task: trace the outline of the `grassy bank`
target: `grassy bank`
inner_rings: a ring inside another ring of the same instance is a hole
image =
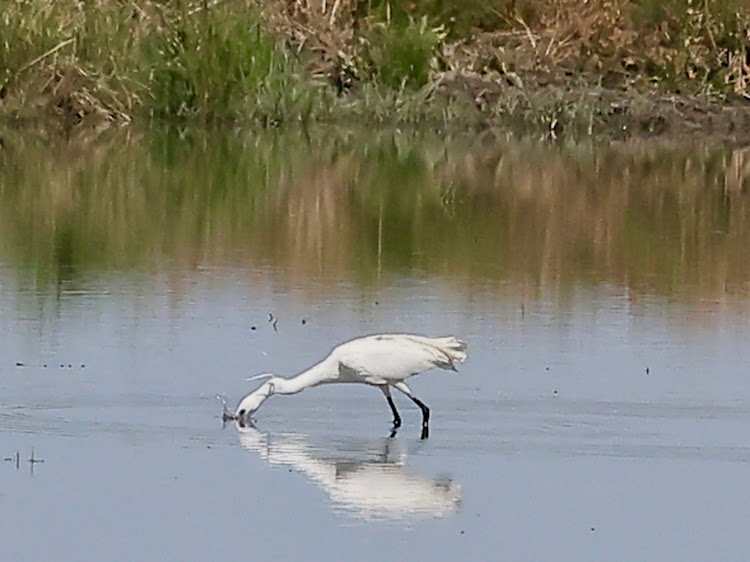
[[[750,5],[743,0],[445,0],[398,2],[371,0],[311,0],[289,3],[266,0],[180,1],[165,3],[136,0],[131,2],[27,0],[5,4],[0,20],[0,114],[10,119],[52,122],[67,130],[91,124],[121,123],[136,119],[186,119],[213,122],[240,121],[269,127],[292,121],[335,121],[350,120],[468,126],[517,124],[554,134],[569,130],[589,132],[613,130],[657,134],[671,128],[714,128],[720,133],[744,128],[750,120]]]

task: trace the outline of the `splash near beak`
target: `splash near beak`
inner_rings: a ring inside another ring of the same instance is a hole
[[[229,421],[233,421],[237,418],[232,414],[227,407],[227,401],[224,395],[219,394],[215,396],[222,404],[223,411],[222,414],[222,422],[225,423]]]

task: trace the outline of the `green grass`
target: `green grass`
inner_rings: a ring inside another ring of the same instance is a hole
[[[151,114],[172,117],[201,117],[207,120],[232,118],[236,119],[249,118],[267,125],[279,124],[288,116],[309,117],[316,102],[316,86],[303,79],[301,66],[289,50],[282,47],[278,41],[263,30],[256,11],[243,5],[234,10],[217,6],[197,14],[188,11],[184,5],[164,28],[164,32],[151,35],[143,46],[148,72],[149,97],[145,105]]]
[[[437,51],[448,35],[442,26],[429,26],[428,17],[424,16],[417,20],[409,19],[405,21],[393,20],[378,22],[371,27],[365,47],[365,55],[373,74],[379,82],[395,90],[407,87],[418,88],[425,86],[429,81],[431,73],[438,69]]]
[[[203,120],[207,122],[233,120],[276,126],[286,121],[347,119],[347,110],[361,118],[383,121],[382,114],[398,120],[402,106],[407,120],[415,119],[414,107],[425,100],[418,90],[426,85],[436,67],[436,51],[445,37],[440,27],[429,27],[426,17],[416,21],[374,21],[368,25],[366,42],[356,56],[362,75],[367,76],[364,95],[337,97],[333,81],[326,77],[312,78],[307,69],[312,56],[272,32],[257,6],[236,0],[216,3],[178,1],[167,4],[145,2],[84,4],[67,0],[51,3],[42,0],[8,3],[0,20],[0,80],[1,112],[23,120],[58,115],[69,125],[76,125],[90,117],[127,121],[141,116]]]
[[[90,122],[122,122],[140,118],[252,123],[271,128],[287,122],[362,120],[366,122],[447,123],[454,120],[475,123],[478,112],[488,121],[509,119],[543,127],[566,119],[585,129],[607,112],[580,95],[559,95],[567,86],[584,91],[614,74],[641,92],[684,93],[725,99],[731,95],[750,96],[750,6],[743,0],[590,0],[582,5],[579,0],[426,0],[421,2],[344,0],[325,4],[325,13],[306,4],[289,5],[268,0],[176,0],[172,2],[137,0],[130,2],[25,0],[4,3],[0,18],[0,116],[26,120],[53,120],[68,128]],[[522,77],[539,72],[576,77],[553,90],[512,91],[485,104],[481,84],[464,96],[446,93],[441,77],[447,72],[496,84],[513,74]]]
[[[319,95],[320,86],[304,78],[304,69],[291,50],[263,29],[257,11],[243,2],[223,2],[212,6],[177,1],[168,5],[99,2],[93,7],[70,1],[51,3],[39,0],[6,4],[0,23],[0,82],[4,114],[22,118],[34,118],[46,110],[51,113],[69,111],[79,121],[93,115],[128,120],[140,114],[161,117],[199,118],[207,121],[227,119],[251,119],[271,126],[291,115],[302,118],[313,114],[315,103],[325,108],[326,95]]]
[[[138,24],[127,7],[118,3],[104,3],[96,10],[84,10],[82,4],[70,1],[48,2],[31,0],[24,2],[12,2],[4,4],[0,24],[0,86],[3,92],[3,112],[25,118],[34,117],[43,112],[66,112],[80,119],[86,114],[96,113],[100,115],[125,116],[138,104],[141,86],[134,78],[131,71],[137,62],[134,58],[132,47]]]

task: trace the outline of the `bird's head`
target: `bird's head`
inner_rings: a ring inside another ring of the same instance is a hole
[[[274,375],[270,374],[264,374],[247,379],[250,380],[256,380],[260,378],[267,378],[271,379],[264,383],[257,389],[241,399],[235,411],[235,419],[244,422],[249,421],[251,415],[258,410],[262,403],[274,393]]]

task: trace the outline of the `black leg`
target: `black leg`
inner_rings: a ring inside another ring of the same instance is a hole
[[[393,422],[393,426],[394,430],[401,426],[401,419],[394,402],[391,396],[387,396],[386,398],[391,409],[394,417]],[[395,435],[395,431],[391,436],[393,437]]]
[[[429,436],[429,423],[430,411],[428,407],[421,401],[418,398],[411,396],[411,399],[418,405],[422,412],[422,428],[421,439],[427,439]]]

